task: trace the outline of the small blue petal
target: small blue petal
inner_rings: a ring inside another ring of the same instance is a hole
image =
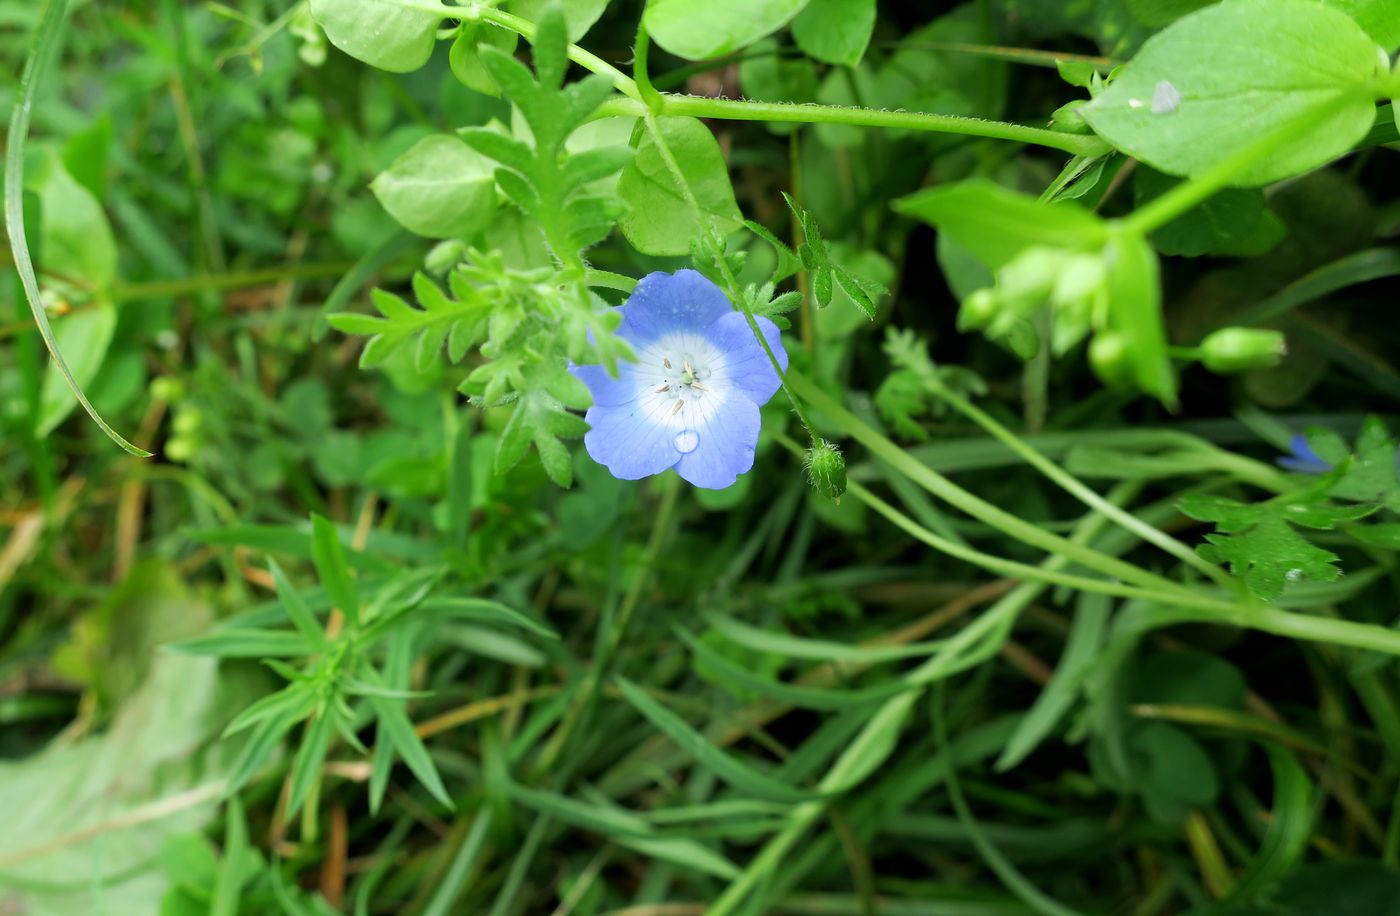
[[[694,270],[682,269],[673,274],[654,272],[641,279],[623,307],[624,323],[617,333],[632,342],[652,340],[674,331],[697,331],[707,327],[723,315],[732,312],[732,306],[721,290],[712,282]]]
[[[591,427],[584,437],[585,448],[592,459],[607,467],[614,477],[626,480],[634,480],[658,474],[674,466],[682,455],[675,442],[677,430],[669,428],[663,411],[649,410],[639,401],[629,405],[609,407],[593,406],[586,412],[585,419]]]
[[[636,363],[621,362],[617,365],[618,373],[616,378],[610,375],[605,367],[600,365],[570,366],[570,372],[584,383],[592,394],[594,407],[615,407],[625,405],[634,401],[640,396],[641,390],[636,375]]]
[[[694,444],[693,450],[681,456],[676,468],[681,477],[698,487],[709,489],[723,489],[733,484],[739,476],[752,468],[761,422],[758,406],[742,395],[736,395],[713,407],[693,430],[694,438],[683,439],[682,444]]]
[[[731,311],[714,322],[706,332],[706,336],[722,351],[727,352],[723,368],[717,368],[716,373],[722,373],[727,382],[743,392],[758,405],[764,405],[780,387],[780,380],[764,350],[755,337],[743,314]],[[789,361],[780,337],[780,330],[772,321],[764,317],[757,317],[756,321],[782,369],[786,371]]]
[[[1332,470],[1334,466],[1316,454],[1304,434],[1296,434],[1291,437],[1289,445],[1290,455],[1276,459],[1276,463],[1284,469],[1305,474],[1323,474]]]

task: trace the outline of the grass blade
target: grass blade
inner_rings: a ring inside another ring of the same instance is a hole
[[[12,111],[5,164],[4,203],[5,221],[13,260],[37,327],[54,363],[67,385],[87,414],[111,440],[134,457],[151,458],[151,453],[132,444],[118,433],[101,417],[76,380],[59,350],[44,308],[24,228],[23,197],[24,148],[37,86],[61,42],[69,0],[46,0],[21,81],[20,98]]]

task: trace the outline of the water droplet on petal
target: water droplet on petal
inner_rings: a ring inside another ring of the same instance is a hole
[[[694,451],[698,447],[699,441],[699,436],[697,432],[688,428],[677,433],[674,438],[674,444],[677,450],[683,454],[688,454]]]

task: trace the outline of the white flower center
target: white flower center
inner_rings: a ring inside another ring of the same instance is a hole
[[[654,423],[675,431],[674,445],[683,454],[694,451],[699,445],[699,432],[709,415],[724,401],[729,391],[722,374],[716,374],[724,365],[724,355],[703,336],[691,333],[679,333],[664,336],[641,351],[635,372],[648,413]]]

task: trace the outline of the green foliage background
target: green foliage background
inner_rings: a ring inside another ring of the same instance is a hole
[[[6,140],[7,230],[23,230],[0,284],[0,914],[411,913],[1194,914],[1198,916],[1386,916],[1400,906],[1400,709],[1395,670],[1400,496],[1395,429],[1399,194],[1396,178],[1399,12],[1384,0],[978,0],[964,4],[858,0],[524,0],[446,7],[430,0],[0,3],[0,108],[18,113]],[[793,367],[765,415],[754,469],[726,491],[691,490],[672,475],[616,481],[581,448],[589,395],[566,366],[629,359],[610,311],[648,271],[700,268],[746,313],[780,321]],[[30,298],[93,412],[153,459],[129,457],[86,418],[36,329]],[[1273,463],[1299,433],[1327,467],[1291,475]]]

